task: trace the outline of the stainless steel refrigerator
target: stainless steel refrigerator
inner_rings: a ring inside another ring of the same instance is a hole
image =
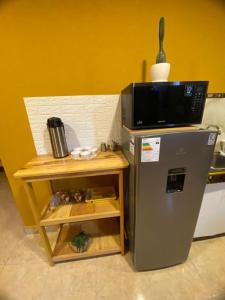
[[[133,131],[123,127],[122,137],[123,143],[123,151],[130,164],[129,173],[125,182],[125,227],[129,248],[134,265],[137,270],[147,270],[163,268],[184,262],[187,258],[190,248],[202,200],[209,168],[212,158],[217,135],[215,131],[192,129],[176,129],[172,131],[170,129]]]

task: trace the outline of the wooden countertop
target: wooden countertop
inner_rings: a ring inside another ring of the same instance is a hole
[[[218,175],[225,175],[225,169],[219,169],[221,170],[217,169],[210,169],[208,173],[208,175],[213,175],[211,176]]]
[[[74,160],[69,156],[65,158],[59,159],[55,159],[50,155],[41,155],[36,157],[30,161],[22,168],[15,173],[13,177],[23,179],[29,181],[45,179],[53,179],[64,175],[64,177],[69,174],[78,174],[96,172],[101,172],[113,170],[117,170],[127,168],[129,164],[124,156],[121,151],[115,152],[108,151],[106,152],[98,152],[96,157],[92,159],[88,160]]]

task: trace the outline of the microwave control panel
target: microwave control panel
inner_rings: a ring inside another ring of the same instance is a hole
[[[195,114],[199,114],[202,112],[203,104],[204,106],[204,101],[206,94],[206,90],[205,86],[199,85],[187,85],[185,88],[185,96],[188,97],[190,96],[192,100],[191,111]]]

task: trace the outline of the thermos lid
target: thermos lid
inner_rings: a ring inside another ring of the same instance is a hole
[[[52,117],[48,119],[47,120],[47,124],[48,128],[54,128],[63,126],[63,123],[61,119],[57,117]]]

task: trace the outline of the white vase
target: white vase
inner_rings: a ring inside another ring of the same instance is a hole
[[[168,79],[170,71],[170,64],[168,63],[160,63],[152,65],[150,70],[151,80],[153,82],[161,82],[168,81]]]

